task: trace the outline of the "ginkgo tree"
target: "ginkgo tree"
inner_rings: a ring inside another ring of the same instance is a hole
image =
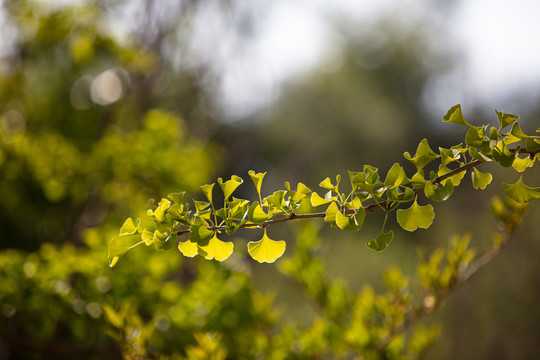
[[[395,236],[393,230],[386,230],[387,219],[393,212],[402,229],[410,232],[429,228],[435,217],[433,206],[420,197],[421,193],[429,201],[446,201],[461,182],[468,170],[471,176],[474,189],[485,189],[492,180],[492,174],[480,172],[476,167],[485,162],[494,162],[504,168],[512,168],[521,174],[518,180],[512,184],[503,183],[504,190],[509,197],[522,204],[540,198],[540,187],[530,187],[523,182],[523,173],[534,165],[540,155],[540,135],[526,135],[519,126],[519,116],[496,111],[499,127],[486,125],[474,126],[466,122],[459,104],[451,108],[443,118],[444,122],[456,124],[466,127],[465,142],[448,148],[439,148],[437,152],[432,149],[426,138],[420,142],[414,156],[405,151],[404,158],[417,169],[412,175],[407,175],[403,165],[395,163],[383,177],[375,166],[364,165],[362,171],[348,171],[349,185],[347,190],[343,190],[342,177],[338,174],[333,181],[328,177],[318,184],[324,191],[320,194],[299,182],[294,189],[289,182],[285,182],[285,188],[263,197],[262,186],[266,173],[248,172],[257,193],[257,200],[253,201],[234,197],[234,191],[245,182],[241,177],[234,175],[228,180],[218,179],[217,183],[223,195],[223,206],[218,208],[214,196],[215,183],[202,185],[201,189],[206,199],[202,200],[184,201],[185,192],[171,193],[156,204],[152,200],[146,217],[135,221],[129,217],[124,223],[117,238],[111,240],[109,246],[109,265],[114,266],[120,258],[139,245],[153,245],[158,249],[169,249],[176,245],[184,256],[193,257],[198,255],[210,260],[224,261],[234,252],[234,243],[223,240],[223,234],[231,235],[241,228],[260,229],[262,236],[260,240],[248,242],[249,255],[258,262],[272,263],[283,255],[286,249],[286,241],[270,239],[267,229],[272,225],[289,221],[316,218],[342,230],[360,231],[368,212],[384,211],[385,218],[379,234],[376,238],[368,241],[367,246],[376,251],[383,251],[389,246]],[[187,240],[178,240],[181,236],[187,234]],[[324,211],[315,211],[323,206]]]

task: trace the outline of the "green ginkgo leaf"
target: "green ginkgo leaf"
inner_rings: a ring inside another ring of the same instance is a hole
[[[533,166],[536,158],[533,157],[532,159],[529,157],[525,158],[515,157],[513,164],[512,162],[512,167],[519,172],[523,172],[528,168]]]
[[[175,193],[171,193],[167,195],[167,198],[174,203],[179,204],[181,203],[185,194],[185,192],[177,192]]]
[[[507,195],[516,201],[522,203],[526,203],[536,199],[540,198],[540,188],[532,188],[524,184],[521,176],[518,181],[514,184],[509,184],[503,183],[504,189]]]
[[[365,216],[365,208],[359,208],[355,214],[349,215],[344,215],[342,212],[338,211],[335,212],[334,217],[335,223],[340,229],[350,231],[356,231],[360,230],[363,224]],[[324,220],[328,222],[326,216]],[[328,217],[328,210],[327,215]]]
[[[494,160],[502,166],[505,167],[511,167],[517,155],[517,153],[509,150],[503,140],[497,143],[497,144],[493,150],[493,156]]]
[[[119,258],[127,254],[130,250],[139,245],[143,243],[138,236],[125,236],[121,237],[113,238],[109,243],[108,248],[108,252],[109,266],[112,267],[118,262]]]
[[[340,212],[338,206],[336,202],[332,202],[328,207],[325,213],[324,221],[327,223],[334,224],[336,223],[336,214]]]
[[[251,170],[248,173],[253,181],[259,195],[260,197],[262,187],[262,183],[264,178],[266,174],[266,172],[262,173],[255,173],[255,171]]]
[[[123,256],[128,253],[131,249],[131,247],[127,247],[120,244],[117,239],[112,239],[109,243],[108,250],[109,266],[112,267],[118,262],[119,258]]]
[[[474,189],[484,189],[491,183],[492,179],[492,175],[489,173],[482,173],[475,168],[474,167],[471,173],[471,175]]]
[[[530,136],[526,135],[522,130],[517,122],[515,123],[514,123],[510,132],[510,134],[517,138],[521,140],[530,138]]]
[[[234,246],[232,242],[225,242],[218,239],[217,235],[213,235],[215,236],[209,241],[208,245],[199,247],[206,253],[205,257],[208,261],[214,259],[221,262],[229,258],[233,251]]]
[[[213,184],[209,184],[203,185],[202,184],[201,189],[207,198],[210,203],[212,203],[212,192],[215,185],[215,183],[211,183]]]
[[[369,248],[378,252],[384,251],[389,245],[393,239],[394,235],[393,231],[391,230],[385,234],[382,230],[381,232],[376,239],[373,240],[368,242],[367,245]]]
[[[453,192],[454,187],[453,182],[449,179],[443,181],[444,185],[435,184],[430,182],[426,182],[424,190],[425,196],[435,201],[444,201],[448,199]]]
[[[224,183],[222,178],[218,178],[218,183],[220,186],[223,192],[225,200],[226,199],[228,199],[232,194],[238,186],[239,186],[243,183],[243,179],[235,175],[233,175],[230,180],[229,180],[225,182]]]
[[[427,164],[436,159],[440,157],[440,155],[436,154],[430,147],[428,143],[427,139],[424,138],[420,143],[417,148],[414,158],[407,152],[403,154],[405,158],[415,165],[418,171],[424,168]]]
[[[320,187],[337,192],[337,189],[339,185],[341,178],[340,174],[339,176],[338,174],[336,177],[336,182],[335,186],[334,183],[333,185],[329,177],[325,178],[319,185]]]
[[[403,168],[399,163],[395,163],[388,172],[385,180],[384,185],[388,187],[395,187],[403,185],[409,182],[409,180],[407,177]]]
[[[153,244],[154,241],[153,236],[154,238],[154,233],[146,229],[141,233],[141,236],[142,240],[146,243],[144,244],[148,246],[152,244]]]
[[[424,206],[418,205],[416,198],[411,207],[407,209],[399,209],[396,214],[398,222],[403,229],[409,231],[414,231],[418,228],[423,228],[427,229],[432,223],[435,215],[433,209],[432,205],[426,205]]]
[[[500,125],[499,130],[501,130],[507,126],[515,122],[519,119],[519,115],[506,114],[506,113],[495,110],[497,114],[499,121]]]
[[[264,230],[263,238],[258,241],[252,241],[248,243],[248,251],[252,258],[261,263],[265,262],[268,263],[272,263],[284,254],[286,247],[285,241],[275,241],[271,239],[267,236],[266,227]]]
[[[258,202],[254,202],[249,208],[248,213],[249,220],[255,223],[260,224],[264,222],[270,218],[270,215],[265,212],[263,210]]]
[[[463,116],[460,103],[458,104],[449,109],[449,110],[445,116],[443,116],[443,121],[457,124],[470,127],[471,125],[467,122],[466,121]]]
[[[119,236],[126,236],[133,235],[139,232],[141,220],[137,218],[137,224],[136,226],[132,218],[130,217],[125,221],[120,230],[120,232]]]
[[[314,191],[311,195],[311,203],[313,207],[317,207],[328,203],[332,201],[332,199],[327,199],[323,198],[315,192]]]
[[[197,255],[198,255],[198,247],[197,243],[190,240],[186,240],[188,241],[178,243],[178,247],[179,251],[185,256],[188,257],[193,257]]]

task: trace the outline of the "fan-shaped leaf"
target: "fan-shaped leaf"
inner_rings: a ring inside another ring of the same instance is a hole
[[[285,251],[286,247],[285,241],[275,241],[269,238],[267,235],[266,229],[264,229],[264,234],[262,239],[258,241],[252,241],[248,243],[248,251],[252,258],[261,263],[265,262],[269,263],[273,263],[277,259],[282,256]]]
[[[414,231],[418,228],[428,228],[432,223],[435,215],[434,214],[433,207],[430,205],[426,205],[424,206],[418,205],[416,198],[414,202],[410,208],[404,210],[402,209],[397,210],[397,220],[402,228],[408,231]]]

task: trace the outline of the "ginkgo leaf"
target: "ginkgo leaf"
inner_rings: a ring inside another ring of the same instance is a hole
[[[475,168],[474,167],[471,173],[471,175],[474,189],[484,189],[491,183],[492,179],[492,175],[489,173],[482,173]]]
[[[262,173],[255,173],[255,171],[251,170],[248,173],[254,183],[257,190],[257,192],[259,195],[260,197],[262,186],[262,182],[266,174],[266,172]]]
[[[192,242],[191,240],[187,240],[187,241],[178,243],[178,247],[179,251],[185,256],[188,257],[193,257],[197,255],[198,253],[198,246],[196,242]]]
[[[519,115],[506,114],[506,113],[495,110],[497,114],[499,121],[500,125],[499,130],[501,130],[507,126],[515,122],[519,119]]]
[[[403,229],[409,231],[414,231],[418,228],[428,228],[432,223],[435,215],[433,209],[432,205],[426,205],[424,206],[418,205],[416,198],[411,207],[407,209],[399,209],[396,214],[398,222]]]
[[[243,179],[238,176],[234,175],[233,175],[230,180],[223,182],[223,178],[218,178],[218,183],[223,191],[224,197],[226,200],[230,197],[237,187],[243,183]]]
[[[154,241],[153,236],[154,238],[154,233],[146,229],[141,233],[141,236],[142,240],[146,243],[144,244],[148,246],[152,244],[153,244]]]
[[[516,201],[522,203],[526,203],[536,199],[540,198],[540,188],[532,188],[524,184],[521,176],[518,181],[514,184],[509,184],[503,183],[504,189],[507,195]]]
[[[342,176],[338,175],[336,177],[336,182],[335,186],[334,183],[333,185],[329,177],[325,178],[319,185],[320,187],[337,192],[337,189],[339,185],[341,177]]]
[[[525,158],[515,157],[513,164],[512,162],[512,167],[519,172],[523,172],[528,168],[533,166],[534,164],[535,158],[530,159],[532,158],[529,157]]]
[[[403,154],[405,158],[415,165],[418,171],[424,168],[427,164],[436,159],[440,157],[440,155],[436,154],[430,147],[428,143],[427,139],[423,139],[418,146],[414,158],[407,152]]]
[[[132,218],[130,217],[125,221],[120,230],[120,232],[119,236],[126,236],[133,235],[139,232],[140,228],[139,228],[141,221],[140,219],[137,219],[138,221],[136,226]]]
[[[426,182],[424,190],[425,196],[435,201],[444,201],[448,199],[453,192],[454,187],[453,182],[449,179],[443,181],[444,185],[435,184],[430,182]]]
[[[201,189],[207,198],[210,203],[212,203],[212,191],[215,185],[215,183],[211,183],[213,184],[209,184],[203,185],[202,184]]]
[[[395,187],[403,185],[409,182],[409,180],[407,177],[403,168],[399,163],[395,163],[388,172],[385,180],[384,185],[388,187]]]
[[[335,224],[336,222],[336,214],[339,213],[339,209],[336,202],[332,202],[328,207],[325,213],[324,221],[331,224]]]
[[[382,230],[381,232],[376,239],[373,240],[368,242],[367,245],[369,248],[378,252],[384,251],[389,245],[393,239],[394,235],[393,231],[391,230],[385,234]]]
[[[183,198],[185,194],[185,192],[186,191],[182,192],[171,193],[167,195],[167,198],[174,203],[179,204],[181,203]]]
[[[248,216],[250,220],[251,221],[255,223],[260,224],[264,222],[270,218],[270,215],[265,212],[263,210],[258,202],[254,202],[250,207],[248,211]]]
[[[139,245],[143,243],[138,236],[124,236],[113,238],[109,243],[108,248],[108,252],[109,266],[112,267],[118,262],[119,258],[127,254],[130,250]]]
[[[527,139],[530,137],[524,133],[521,129],[518,123],[516,123],[518,122],[514,123],[510,132],[513,136],[521,140],[523,139]]]
[[[248,251],[252,258],[261,263],[265,262],[272,263],[284,254],[286,247],[285,241],[275,241],[271,239],[267,236],[266,227],[264,230],[263,238],[258,241],[252,241],[248,243]]]
[[[313,207],[315,207],[323,205],[328,203],[332,201],[332,199],[327,199],[323,198],[315,192],[314,191],[311,195],[311,203]]]
[[[209,241],[208,245],[199,247],[206,253],[205,257],[208,261],[214,259],[219,261],[223,261],[230,257],[233,251],[234,246],[232,242],[225,242],[218,239],[217,235],[213,235],[215,236]]]
[[[443,121],[457,124],[470,127],[471,126],[464,118],[462,113],[461,106],[462,105],[458,104],[449,109],[449,110],[445,116],[443,116]]]

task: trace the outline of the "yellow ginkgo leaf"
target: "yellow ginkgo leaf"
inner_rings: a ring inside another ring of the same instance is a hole
[[[285,241],[274,241],[268,237],[265,228],[264,233],[262,240],[256,241],[252,241],[248,243],[248,251],[252,258],[261,263],[265,262],[272,263],[284,254],[286,247]]]
[[[206,253],[205,257],[208,261],[214,259],[219,261],[223,261],[230,257],[233,251],[234,246],[232,242],[226,242],[219,240],[216,234],[214,237],[208,241],[210,242],[206,246],[202,246],[201,249]]]

